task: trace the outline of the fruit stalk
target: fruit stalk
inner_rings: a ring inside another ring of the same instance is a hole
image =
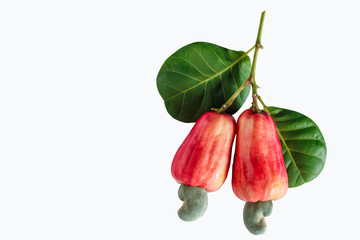
[[[258,99],[257,90],[258,86],[256,85],[255,76],[256,64],[257,60],[258,52],[261,47],[262,50],[263,46],[261,44],[262,31],[265,17],[265,11],[263,11],[261,17],[256,42],[254,46],[243,55],[247,55],[253,50],[255,50],[252,65],[251,72],[249,77],[234,93],[219,109],[211,109],[217,111],[217,113],[222,113],[226,111],[232,104],[236,98],[247,85],[251,84],[252,86],[252,94],[253,100],[252,107],[255,112],[260,112],[260,110],[257,103],[257,97]]]
[[[261,17],[258,32],[256,41],[255,45],[255,49],[254,54],[252,66],[250,76],[250,81],[252,85],[252,99],[253,97],[252,110],[253,108],[254,112],[259,113],[260,111],[259,106],[258,108],[257,97],[258,97],[257,93],[257,89],[258,87],[256,83],[255,76],[256,66],[257,62],[257,58],[259,50],[259,49],[263,49],[263,47],[261,44],[262,33],[263,25],[265,17],[265,11],[263,11]]]

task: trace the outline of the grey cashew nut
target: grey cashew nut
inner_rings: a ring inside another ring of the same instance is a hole
[[[256,235],[263,234],[266,230],[267,225],[266,224],[265,217],[269,216],[271,214],[273,206],[271,199],[270,201],[266,201],[262,202],[263,201],[253,202],[246,202],[245,207],[244,205],[243,217],[244,223],[246,227],[252,234]]]
[[[183,205],[182,206],[178,211],[178,216],[184,221],[185,221],[189,222],[194,221],[201,217],[205,212],[207,208],[208,203],[208,199],[207,192],[205,189],[198,187],[189,186],[184,184],[181,184],[181,185],[178,192],[179,199],[183,201]]]

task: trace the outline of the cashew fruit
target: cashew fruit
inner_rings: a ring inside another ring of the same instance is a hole
[[[230,163],[232,146],[236,130],[236,124],[235,120],[231,115],[212,112],[207,112],[201,116],[199,120],[195,124],[186,138],[178,149],[172,162],[171,171],[173,177],[178,183],[196,187],[204,188],[208,192],[212,192],[218,190],[224,182],[228,173]]]
[[[274,121],[268,113],[264,112],[256,113],[251,109],[247,109],[239,116],[237,124],[237,137],[236,142],[232,176],[232,187],[234,192],[237,197],[244,201],[253,202],[275,200],[282,198],[286,194],[288,187],[288,180],[281,146]]]

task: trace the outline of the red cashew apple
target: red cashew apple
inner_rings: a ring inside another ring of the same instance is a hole
[[[247,109],[239,116],[237,124],[237,137],[236,142],[232,176],[232,185],[235,195],[242,200],[250,202],[276,200],[281,198],[286,194],[288,187],[288,179],[280,143],[275,124],[271,116],[267,113],[263,112],[259,113],[255,113],[252,109]]]
[[[207,112],[200,117],[186,138],[177,151],[173,160],[171,168],[172,175],[177,182],[183,184],[190,186],[203,188],[208,192],[212,192],[218,190],[224,182],[227,176],[230,164],[232,146],[236,130],[236,124],[235,120],[231,115],[212,112]]]

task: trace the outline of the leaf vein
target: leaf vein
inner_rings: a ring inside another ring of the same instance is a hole
[[[300,117],[293,118],[280,120],[276,119],[276,117],[274,117],[274,121],[279,122],[283,122],[290,121],[298,119],[305,118],[304,116],[300,116]]]
[[[171,88],[180,92],[183,91],[170,85],[165,83],[160,82],[159,84],[170,87]]]
[[[240,63],[239,65],[239,69],[240,73],[244,76],[245,80],[248,76],[246,76],[241,67],[241,65]],[[246,64],[242,64],[243,65],[248,66]],[[251,69],[249,68],[248,68],[249,70]]]
[[[318,175],[310,172],[304,171],[302,171],[302,174],[304,174],[312,176],[316,176]]]
[[[299,173],[299,175],[301,175],[301,177],[304,181],[305,182],[303,175],[302,177],[300,170],[295,161],[294,157],[293,157],[291,152],[290,151],[290,150],[282,136],[278,128],[277,127],[278,133],[278,135],[280,139],[283,143],[285,147],[289,154],[291,160]]]
[[[322,143],[324,143],[324,141],[319,139],[308,139],[310,138],[302,139],[286,139],[284,138],[285,141],[303,141],[301,140],[308,141],[318,141]]]
[[[234,61],[233,58],[231,58],[230,54],[229,56],[227,52],[223,47],[222,49],[225,55],[230,61]]]
[[[305,128],[291,129],[279,129],[278,127],[279,131],[284,132],[295,131],[302,130],[310,128],[315,127],[313,124],[312,126],[304,127]]]
[[[181,107],[180,105],[180,110],[177,116],[177,119],[180,115],[184,104],[185,95],[187,94],[184,94],[182,100]]]
[[[224,100],[226,103],[226,96],[223,82],[222,77],[222,75],[220,75],[220,80],[222,87],[224,96]]]
[[[193,67],[202,75],[206,77],[210,77],[210,76],[205,74],[201,71],[200,70],[196,65],[192,63],[188,60],[182,57],[175,57],[173,58],[178,58],[183,60],[189,64]]]
[[[207,84],[206,82],[204,90],[204,94],[202,102],[200,107],[199,110],[202,108],[203,108],[204,103],[206,98]]]
[[[233,80],[235,84],[237,87],[238,88],[239,88],[238,84],[235,79],[233,72],[233,69],[235,68],[231,68],[230,72]]]
[[[201,108],[203,108],[204,103],[206,96],[207,82],[206,82],[204,90],[204,94],[202,100],[202,102],[199,108],[197,109],[199,110],[194,111],[194,113],[192,117],[189,119],[194,119],[194,118],[197,114],[200,110],[201,112]]]
[[[164,70],[161,72],[170,72],[179,74],[194,80],[200,83],[202,82],[201,80],[193,77],[184,73],[172,70]]]
[[[292,149],[289,148],[290,151],[299,153],[305,155],[312,157],[317,158],[321,160],[323,162],[322,158],[319,157],[314,155],[310,154],[300,151]]]
[[[210,65],[206,60],[200,53],[197,49],[193,47],[193,48],[195,51],[201,58],[211,70],[215,73],[217,73]]]
[[[178,96],[179,95],[184,93],[194,88],[198,87],[198,86],[207,82],[211,80],[214,80],[216,77],[225,72],[235,65],[239,63],[246,55],[244,54],[242,55],[232,63],[230,64],[225,68],[219,72],[214,75],[209,77],[210,78],[205,79],[199,83],[183,91],[168,98],[169,99],[164,100],[165,102],[170,100]]]
[[[227,66],[221,59],[215,51],[211,45],[210,47],[211,49],[219,60],[225,67]]]

